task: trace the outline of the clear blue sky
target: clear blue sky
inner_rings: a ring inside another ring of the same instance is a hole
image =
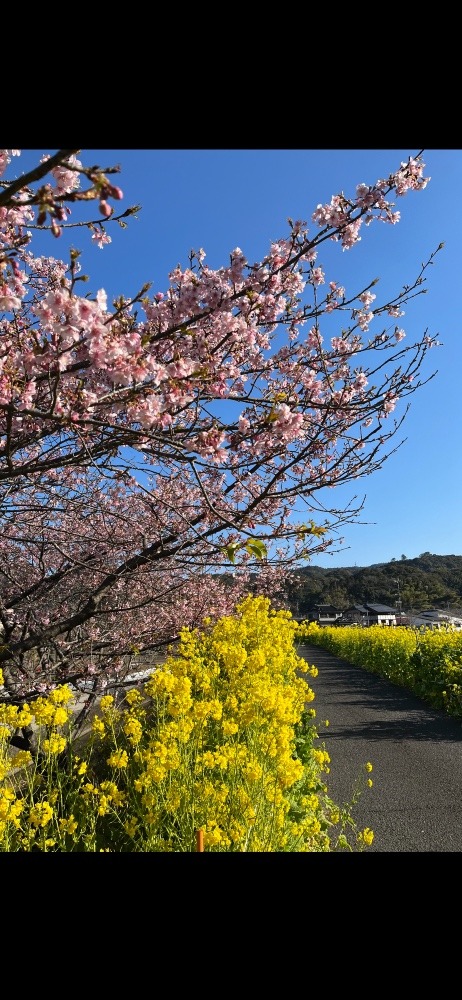
[[[352,294],[378,276],[377,301],[386,301],[415,279],[422,264],[442,241],[446,245],[427,272],[426,293],[409,303],[400,322],[410,343],[426,330],[444,345],[428,353],[423,376],[439,370],[434,379],[410,398],[411,408],[402,429],[403,446],[379,471],[350,487],[337,489],[337,506],[356,494],[367,498],[360,524],[345,528],[343,552],[314,558],[316,566],[365,566],[426,552],[462,555],[461,470],[462,332],[460,299],[462,210],[459,190],[462,179],[462,149],[429,149],[424,151],[425,175],[432,178],[425,190],[395,200],[402,216],[398,226],[375,224],[364,230],[362,241],[346,253],[332,243],[319,250],[318,264],[325,264],[326,280],[337,280]],[[79,155],[85,164],[121,165],[121,175],[115,179],[124,192],[123,207],[141,203],[142,209],[123,232],[116,224],[107,226],[113,243],[101,250],[92,244],[87,230],[75,230],[46,248],[48,253],[65,258],[69,243],[82,250],[82,268],[91,278],[84,291],[105,288],[110,302],[118,294],[134,295],[145,281],[153,281],[151,292],[166,290],[169,272],[177,263],[187,267],[189,249],[205,248],[208,266],[219,267],[229,262],[229,252],[238,245],[251,262],[262,259],[272,241],[287,234],[287,217],[307,220],[314,233],[318,229],[310,220],[314,208],[341,191],[352,196],[358,183],[371,183],[397,169],[402,161],[420,151],[416,148],[402,149],[159,149],[87,150]],[[30,149],[11,165],[31,166],[38,158]]]

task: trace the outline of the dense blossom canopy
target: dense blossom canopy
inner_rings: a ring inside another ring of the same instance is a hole
[[[174,268],[164,290],[151,294],[148,283],[129,300],[121,296],[110,304],[103,288],[83,295],[79,251],[71,250],[69,262],[33,253],[34,233],[48,229],[57,239],[75,211],[88,211],[96,201],[98,216],[84,221],[101,248],[111,242],[106,226],[130,216],[137,207],[115,214],[124,193],[111,179],[115,170],[84,166],[79,150],[61,150],[24,175],[17,172],[19,150],[1,150],[0,157],[0,495],[2,530],[0,549],[0,614],[5,697],[24,698],[63,682],[93,681],[95,691],[122,673],[134,652],[156,648],[176,638],[181,627],[225,614],[249,588],[276,597],[291,566],[330,546],[339,528],[358,514],[358,509],[339,510],[320,501],[320,492],[377,470],[390,452],[406,411],[397,416],[397,406],[424,384],[421,365],[435,340],[425,332],[417,343],[408,344],[401,323],[405,304],[423,289],[425,268],[389,302],[379,303],[372,284],[351,293],[326,276],[317,254],[325,241],[334,240],[345,252],[355,246],[367,226],[377,221],[396,224],[400,215],[391,199],[426,188],[422,156],[411,157],[389,176],[370,185],[359,183],[351,199],[342,194],[315,208],[310,223],[290,220],[287,236],[274,241],[262,262],[251,263],[237,246],[223,268],[209,269],[203,249],[191,252],[188,268]],[[336,336],[325,335],[323,325],[330,313],[339,315]],[[306,505],[306,518],[294,523],[294,503]]]

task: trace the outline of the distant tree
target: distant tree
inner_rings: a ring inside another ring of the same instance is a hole
[[[422,156],[411,157],[393,173],[371,185],[359,184],[351,198],[339,194],[312,212],[313,234],[303,220],[289,220],[286,236],[274,240],[261,263],[249,263],[238,246],[218,271],[207,266],[203,249],[192,251],[187,268],[174,267],[165,290],[151,292],[148,282],[128,299],[121,295],[109,304],[104,289],[84,294],[79,251],[73,249],[67,262],[44,256],[31,245],[39,229],[59,238],[64,228],[86,226],[100,248],[111,241],[106,229],[111,220],[123,226],[138,206],[114,213],[123,193],[113,182],[114,168],[86,167],[78,157],[80,150],[61,149],[26,172],[0,181],[0,616],[5,699],[29,699],[62,681],[93,683],[93,696],[122,676],[131,655],[175,640],[183,624],[194,626],[229,611],[256,573],[261,591],[274,595],[292,566],[332,546],[342,526],[356,520],[362,507],[325,508],[316,495],[377,471],[397,446],[395,439],[405,417],[391,414],[430,379],[422,376],[422,364],[435,341],[427,332],[406,347],[400,322],[405,304],[422,292],[432,254],[414,280],[387,302],[376,303],[375,280],[350,294],[335,280],[327,281],[317,252],[328,239],[347,251],[374,220],[394,224],[400,219],[390,198],[426,188]],[[329,314],[339,315],[338,333],[325,339],[322,330]],[[1,174],[14,163],[17,149],[0,151]],[[293,504],[305,504],[306,516],[294,523]]]
[[[350,602],[348,597],[348,593],[343,586],[337,586],[330,584],[329,588],[325,597],[325,603],[331,604],[340,610],[345,610],[348,606]]]

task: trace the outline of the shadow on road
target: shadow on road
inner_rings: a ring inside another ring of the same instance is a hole
[[[331,705],[353,710],[364,709],[365,716],[378,714],[376,719],[365,718],[363,723],[356,719],[353,728],[337,723],[334,733],[329,733],[333,739],[358,738],[375,741],[384,740],[409,740],[462,742],[462,721],[450,716],[443,710],[435,709],[423,700],[388,680],[369,673],[319,648],[303,646],[299,648],[299,654],[311,664],[315,664],[319,670],[318,677],[309,683],[315,692],[317,715],[325,693]]]

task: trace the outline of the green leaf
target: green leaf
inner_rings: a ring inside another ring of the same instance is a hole
[[[297,532],[298,536],[303,540],[308,533],[317,537],[322,537],[326,533],[327,529],[321,526],[317,526],[314,521],[310,521],[309,524],[303,524],[298,527]]]
[[[227,546],[225,546],[223,550],[232,564],[235,564],[235,555],[236,551],[239,547],[239,543],[231,543]]]
[[[245,545],[246,550],[257,558],[260,559],[267,557],[267,548],[265,544],[260,540],[256,539],[250,539]]]

